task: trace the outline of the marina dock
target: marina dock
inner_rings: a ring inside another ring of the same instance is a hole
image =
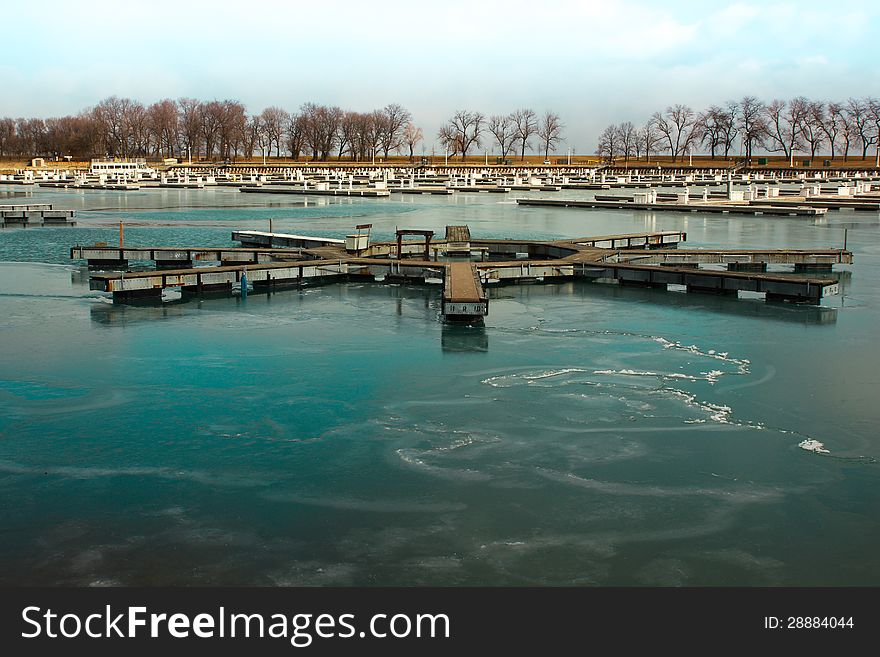
[[[655,211],[704,212],[733,214],[792,216],[807,216],[812,217],[825,215],[827,208],[811,207],[800,205],[772,205],[764,203],[752,205],[747,203],[717,202],[692,202],[659,201],[654,203],[636,202],[624,200],[544,199],[516,198],[518,205],[528,206],[559,207],[571,208]]]
[[[460,262],[447,265],[445,269],[444,287],[441,303],[441,310],[443,317],[451,321],[478,321],[488,314],[488,299],[483,291],[479,273],[476,266],[470,263]]]
[[[0,223],[3,227],[56,226],[75,226],[75,210],[55,210],[51,204],[16,204],[14,205],[0,205]]]
[[[126,268],[130,262],[154,262],[158,268],[169,267],[181,268],[192,267],[195,261],[218,262],[225,266],[248,264],[264,264],[296,257],[302,257],[302,250],[291,248],[211,248],[199,247],[195,248],[175,247],[135,247],[115,248],[107,246],[75,246],[70,249],[70,258],[86,260],[90,268]]]
[[[347,280],[434,282],[442,279],[441,316],[450,321],[478,321],[488,313],[487,285],[510,283],[535,283],[579,279],[598,282],[666,289],[669,285],[682,286],[687,292],[736,295],[741,291],[763,293],[767,300],[783,300],[815,304],[839,291],[836,278],[797,275],[813,271],[827,271],[837,264],[852,264],[852,253],[842,249],[786,250],[677,249],[677,245],[687,239],[682,231],[662,231],[556,240],[521,240],[475,239],[466,226],[447,226],[446,239],[430,241],[434,231],[398,230],[398,241],[376,243],[348,252],[344,240],[257,231],[234,231],[233,239],[249,244],[240,248],[116,248],[103,245],[71,248],[71,257],[95,264],[149,259],[157,262],[157,270],[90,273],[90,289],[112,293],[114,301],[126,303],[144,299],[159,299],[165,288],[180,288],[185,294],[230,293],[245,272],[255,291]],[[796,273],[766,272],[768,265],[792,265]],[[195,261],[216,261],[220,266],[190,267]],[[440,259],[440,254],[455,253],[455,259]],[[169,269],[158,268],[160,264],[177,267]],[[421,238],[403,240],[403,235]]]
[[[293,187],[241,186],[239,192],[246,193],[277,194],[322,196],[339,196],[370,197],[374,198],[390,196],[390,191],[386,189],[364,188],[338,188],[334,189],[317,187],[316,188],[302,187]]]
[[[181,288],[184,293],[201,294],[215,292],[230,293],[234,284],[241,282],[242,273],[246,272],[248,281],[256,288],[262,288],[300,286],[346,275],[349,268],[348,264],[340,261],[311,261],[295,263],[265,263],[254,267],[230,266],[192,268],[173,270],[109,273],[91,273],[90,278],[90,289],[113,293],[114,301],[125,302],[147,299],[159,300],[165,288]]]

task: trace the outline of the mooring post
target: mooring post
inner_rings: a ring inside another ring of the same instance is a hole
[[[843,250],[846,251],[847,247],[848,228],[844,228],[844,235]]]

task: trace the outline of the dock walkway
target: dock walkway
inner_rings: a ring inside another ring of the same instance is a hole
[[[245,270],[256,291],[318,283],[329,280],[359,280],[431,282],[443,278],[442,315],[450,321],[478,321],[488,313],[487,284],[543,282],[582,279],[590,281],[666,289],[670,285],[682,286],[689,292],[735,295],[742,291],[763,293],[768,300],[787,300],[817,304],[839,291],[837,279],[766,271],[767,264],[792,264],[798,273],[828,270],[835,264],[852,264],[852,253],[842,249],[788,250],[675,249],[687,236],[682,231],[658,231],[557,240],[475,240],[466,226],[449,226],[446,240],[437,240],[440,253],[467,240],[471,248],[488,257],[480,261],[431,259],[420,241],[401,251],[395,242],[380,242],[354,253],[346,252],[344,240],[255,231],[234,231],[234,239],[272,244],[266,247],[218,248],[164,248],[72,247],[70,257],[100,260],[152,259],[165,264],[181,263],[172,269],[91,273],[90,289],[113,293],[114,301],[129,302],[144,298],[157,299],[166,287],[180,288],[187,293],[230,292]],[[193,260],[219,260],[220,266],[189,267]],[[727,265],[726,269],[706,269],[700,265]]]

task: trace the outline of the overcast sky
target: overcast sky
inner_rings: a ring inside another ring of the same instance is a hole
[[[523,107],[557,110],[566,125],[567,145],[592,153],[598,134],[607,123],[629,120],[641,124],[654,111],[679,101],[697,108],[750,93],[767,100],[777,97],[839,98],[880,95],[880,69],[876,62],[880,32],[880,4],[837,2],[742,2],[543,0],[497,2],[476,0],[274,1],[131,0],[95,1],[43,0],[39,2],[19,1],[3,5],[0,45],[0,116],[54,116],[77,112],[110,95],[128,96],[147,103],[163,98],[239,99],[254,113],[273,103],[292,110],[307,101],[339,105],[345,109],[370,110],[394,101],[408,107],[425,133],[428,152],[441,122],[458,108],[477,109],[488,115]]]

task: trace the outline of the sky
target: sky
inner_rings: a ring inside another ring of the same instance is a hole
[[[0,116],[57,116],[78,112],[113,94],[150,103],[162,98],[236,99],[256,113],[273,104],[292,111],[308,101],[365,112],[395,101],[410,110],[425,135],[425,150],[431,152],[439,126],[457,109],[479,110],[488,116],[524,107],[558,112],[566,127],[559,151],[594,152],[598,135],[607,124],[625,121],[641,124],[654,112],[679,101],[698,109],[750,94],[766,100],[799,96],[827,99],[880,95],[880,70],[875,61],[880,34],[880,5],[806,0],[798,2],[743,2],[544,0],[353,1],[349,0],[167,1],[44,0],[3,4],[0,46]]]

